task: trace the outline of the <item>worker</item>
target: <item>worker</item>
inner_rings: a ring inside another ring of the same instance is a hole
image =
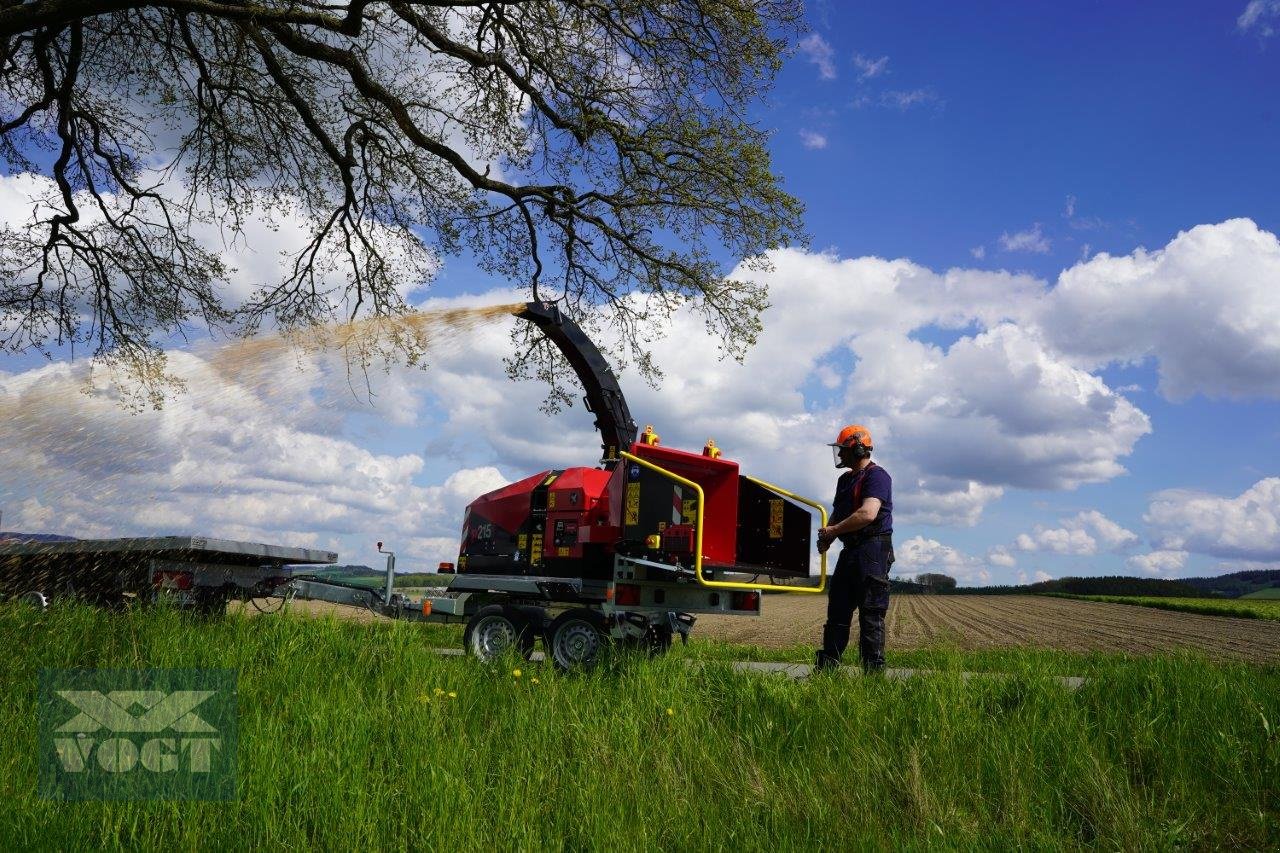
[[[827,620],[823,630],[822,649],[817,652],[817,669],[838,667],[849,641],[853,610],[859,611],[859,646],[862,665],[866,672],[878,672],[884,669],[885,619],[889,603],[889,571],[894,559],[892,544],[892,487],[889,473],[871,460],[872,440],[869,430],[859,424],[842,428],[832,446],[836,467],[849,469],[839,476],[830,523],[818,530],[818,550],[824,554],[838,538],[843,546],[829,584]]]

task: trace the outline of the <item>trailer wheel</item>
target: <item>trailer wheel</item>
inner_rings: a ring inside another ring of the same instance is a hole
[[[526,616],[514,607],[494,604],[480,609],[469,621],[464,632],[464,645],[468,653],[483,661],[493,660],[513,649],[526,659],[531,657],[534,647],[534,633]]]
[[[556,667],[562,671],[591,669],[600,659],[609,645],[609,637],[603,615],[596,611],[585,608],[576,608],[564,612],[553,621],[547,632],[547,643],[552,660]]]
[[[47,597],[43,592],[36,590],[31,590],[20,595],[17,599],[18,601],[43,610],[49,606],[49,601]]]

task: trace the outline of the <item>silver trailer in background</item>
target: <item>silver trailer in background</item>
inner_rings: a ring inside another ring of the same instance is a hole
[[[90,540],[0,542],[0,596],[19,599],[43,607],[60,599],[73,598],[111,608],[135,601],[149,601],[163,594],[182,606],[208,613],[220,612],[232,598],[267,597],[287,583],[296,570],[287,566],[333,564],[338,554],[326,551],[202,537],[150,537]]]

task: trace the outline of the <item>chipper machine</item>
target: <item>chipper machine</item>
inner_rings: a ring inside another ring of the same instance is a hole
[[[603,441],[599,466],[543,471],[477,498],[466,508],[459,554],[454,564],[441,564],[455,575],[441,593],[413,601],[393,592],[394,555],[388,555],[387,584],[381,592],[304,577],[294,578],[289,591],[298,597],[369,606],[394,617],[465,623],[464,644],[469,652],[486,660],[513,649],[528,657],[541,637],[548,656],[560,668],[588,667],[609,643],[662,653],[678,634],[684,640],[701,612],[759,616],[764,590],[815,594],[823,592],[828,569],[822,554],[816,585],[809,570],[814,521],[826,525],[826,511],[820,503],[745,474],[709,440],[699,453],[664,447],[651,426],[638,433],[619,383],[601,353],[580,327],[551,304],[532,302],[516,315],[536,325],[562,351],[585,389],[584,403]]]

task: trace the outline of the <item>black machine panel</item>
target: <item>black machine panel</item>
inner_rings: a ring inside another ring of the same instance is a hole
[[[737,563],[741,566],[758,567],[772,576],[791,577],[807,577],[809,573],[809,559],[813,517],[809,510],[779,496],[744,477],[740,477],[737,542]]]

